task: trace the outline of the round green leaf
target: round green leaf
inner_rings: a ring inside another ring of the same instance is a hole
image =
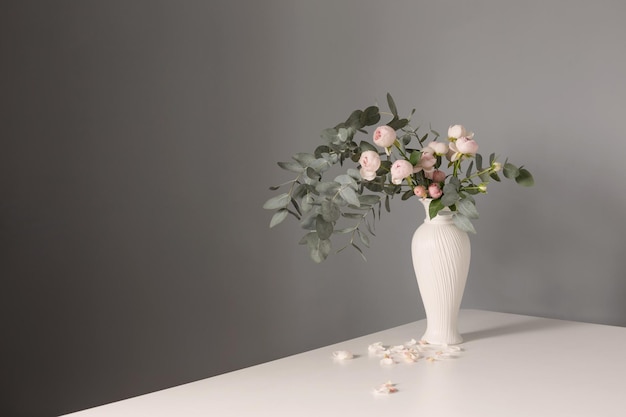
[[[519,174],[515,179],[517,183],[523,186],[527,186],[528,187],[534,185],[534,179],[530,172],[524,168],[520,168],[519,170]]]

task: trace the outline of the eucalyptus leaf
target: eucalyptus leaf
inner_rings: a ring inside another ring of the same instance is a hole
[[[322,158],[322,155],[330,153],[331,149],[331,148],[325,145],[321,145],[317,147],[314,152],[314,156],[319,159],[320,158]]]
[[[331,128],[326,128],[328,129],[324,129],[321,133],[321,137],[331,143],[335,141],[338,135],[338,133],[337,129]]]
[[[318,158],[310,163],[309,167],[320,173],[325,171],[332,166],[332,162],[323,157],[322,158]]]
[[[504,164],[503,170],[503,174],[506,178],[513,179],[514,179],[519,176],[519,170],[516,166],[508,162]]]
[[[454,194],[458,194],[459,186],[459,184],[453,181],[451,181],[447,184],[445,184],[442,190],[444,194],[449,193]]]
[[[333,232],[333,223],[325,220],[323,215],[318,215],[316,219],[316,231],[320,239],[324,240],[329,239]]]
[[[360,247],[355,244],[356,243],[351,243],[351,244],[359,253],[364,261],[366,261],[366,258],[363,252]]]
[[[367,151],[373,151],[378,152],[378,149],[373,145],[368,142],[364,141],[361,141],[359,145],[359,146],[361,153]]]
[[[381,164],[379,168],[376,173],[378,176],[383,175],[390,172],[392,164],[392,162],[388,160],[383,160],[385,161],[381,161]]]
[[[333,222],[338,220],[341,216],[341,211],[339,206],[335,202],[328,200],[324,200],[321,205],[321,215],[325,221],[329,222]]]
[[[436,200],[432,200],[429,205],[429,218],[431,219],[435,217],[438,213],[440,211],[444,208],[444,206],[440,198]]]
[[[358,207],[360,206],[360,202],[354,189],[350,188],[349,185],[346,185],[341,188],[339,192],[341,197],[349,204]]]
[[[343,185],[345,185],[349,186],[355,190],[358,188],[356,181],[350,176],[346,174],[345,174],[335,177],[334,181],[335,181]]]
[[[347,127],[357,130],[360,129],[365,125],[361,122],[362,114],[363,116],[363,111],[359,110],[354,110],[350,115],[346,122],[339,126],[344,128]]]
[[[364,233],[362,233],[360,229],[357,229],[357,232],[361,241],[366,247],[370,247],[370,241],[368,236]]]
[[[375,236],[375,234],[373,230],[374,229],[372,225],[366,219],[365,222],[368,232],[373,236]]]
[[[466,216],[457,212],[453,215],[453,219],[456,226],[460,229],[466,232],[471,233],[476,233],[476,231],[469,218]]]
[[[297,173],[299,173],[303,172],[304,168],[298,163],[289,161],[290,162],[277,162],[278,166],[285,170]]]
[[[315,212],[312,212],[312,214],[302,219],[300,223],[300,225],[303,229],[308,230],[315,230],[315,221],[316,217]]]
[[[481,155],[477,153],[475,156],[476,166],[478,171],[482,171],[483,170],[482,165],[482,157]]]
[[[312,208],[314,199],[312,195],[308,194],[302,198],[301,203],[301,209],[304,213],[308,213]]]
[[[386,124],[395,130],[399,130],[403,128],[408,124],[408,120],[406,119],[399,119],[396,117]]]
[[[476,204],[475,201],[474,197],[473,197],[470,195],[463,195],[463,197],[461,198],[469,200],[471,202],[475,205]]]
[[[279,224],[286,219],[289,213],[287,209],[279,209],[273,216],[270,222],[270,223],[269,227],[272,228],[277,225]]]
[[[448,207],[454,205],[460,198],[459,194],[453,188],[447,192],[445,190],[443,195],[440,199],[435,201],[440,201],[442,205]]]
[[[309,247],[310,255],[311,259],[317,263],[323,262],[327,257],[330,252],[331,246],[330,240],[326,240],[320,239],[314,231],[316,237],[311,239],[307,242]]]
[[[315,188],[319,193],[324,194],[332,194],[336,193],[340,186],[342,185],[334,181],[329,181],[331,182],[322,182],[317,184]]]
[[[301,210],[298,203],[296,199],[292,198],[291,197],[291,202],[297,213],[297,214],[301,216],[302,214]]]
[[[363,111],[360,117],[360,121],[363,126],[371,126],[377,124],[380,120],[381,117],[379,112],[379,108],[376,106],[370,106]]]
[[[358,197],[361,204],[368,205],[372,205],[376,204],[381,200],[380,196],[376,195],[368,194],[370,195],[359,195]]]
[[[402,194],[401,199],[403,201],[407,200],[415,195],[414,191],[411,189],[409,189]]]
[[[361,180],[361,176],[358,170],[352,168],[347,170],[347,174],[355,180]]]
[[[322,178],[321,174],[309,166],[308,168],[307,166],[306,173],[307,177],[313,180],[319,180]]]
[[[394,101],[392,97],[388,92],[387,95],[387,102],[390,110],[393,116],[396,118],[398,117],[398,113],[397,108]]]
[[[316,158],[313,154],[307,153],[298,153],[294,155],[291,157],[304,167],[310,165],[310,163],[314,161]]]
[[[521,185],[524,186],[528,187],[534,185],[534,179],[531,173],[527,170],[523,168],[519,168],[519,174],[515,179],[516,182]]]
[[[481,172],[483,173],[479,174],[479,178],[484,182],[486,183],[490,181],[490,176],[488,172]]]
[[[375,181],[377,180],[377,179],[382,177],[378,177],[371,181],[367,181],[363,182],[364,187],[371,191],[375,192],[379,192],[383,191],[383,185]]]
[[[344,128],[340,128],[338,131],[337,139],[341,142],[345,142],[348,139],[349,133],[348,129]]]
[[[471,160],[466,172],[466,177],[470,177],[471,175],[472,169],[475,161]]]
[[[290,195],[288,193],[284,193],[277,196],[271,198],[264,203],[263,208],[268,210],[284,208],[288,205],[291,199]]]
[[[467,199],[462,199],[457,202],[456,207],[459,213],[471,219],[478,219],[479,215],[477,210],[473,202],[466,198]]]

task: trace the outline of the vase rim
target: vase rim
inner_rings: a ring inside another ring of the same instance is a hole
[[[430,198],[421,198],[420,201],[423,205],[425,210],[425,216],[424,223],[429,223],[433,222],[440,223],[453,223],[454,219],[452,218],[453,212],[447,207],[442,208],[435,217],[431,219],[429,216],[429,206],[432,200],[434,199]]]

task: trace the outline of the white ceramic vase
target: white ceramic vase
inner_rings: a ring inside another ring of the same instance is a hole
[[[413,235],[411,248],[413,264],[421,296],[427,317],[427,329],[422,339],[431,344],[440,345],[447,345],[459,344],[463,340],[458,330],[458,315],[464,291],[470,264],[471,250],[468,234],[456,227],[452,217],[453,213],[446,209],[441,211],[431,220],[428,214],[431,199],[423,199],[422,202],[426,211],[426,218]]]

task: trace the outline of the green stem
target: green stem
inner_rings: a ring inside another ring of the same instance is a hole
[[[463,181],[471,181],[472,178],[478,177],[481,175],[489,173],[492,171],[492,167],[491,166],[488,168],[486,168],[481,171],[478,171],[468,177],[466,177]]]

